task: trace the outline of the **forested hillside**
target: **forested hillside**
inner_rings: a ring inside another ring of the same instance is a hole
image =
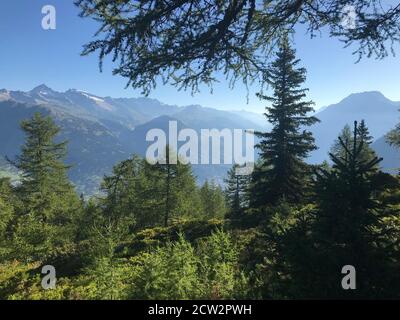
[[[270,70],[271,96],[258,94],[266,105],[266,121],[272,126],[271,130],[257,132],[260,157],[251,175],[239,175],[235,164],[226,176],[224,189],[212,180],[199,184],[190,165],[168,161],[175,151],[165,146],[166,163],[151,164],[139,155],[130,154],[115,163],[112,172],[103,177],[98,195],[82,199],[67,176],[71,165],[66,161],[70,146],[50,114],[36,109],[20,124],[23,140],[21,150],[7,164],[20,174],[19,182],[0,177],[0,299],[223,299],[400,298],[400,178],[397,173],[389,174],[380,169],[381,159],[371,147],[372,139],[367,122],[355,115],[351,125],[344,126],[329,143],[329,161],[311,165],[305,160],[318,147],[311,129],[321,121],[313,113],[313,106],[304,87],[305,69],[300,67],[294,51],[287,40],[282,42]],[[357,290],[344,290],[342,268],[349,265],[355,267]],[[395,148],[400,148],[400,134],[398,125],[387,129],[386,140]],[[53,266],[56,272],[56,279],[43,278],[42,266]],[[81,129],[90,136],[96,130],[86,130],[83,123]],[[114,136],[100,131],[106,140]],[[102,142],[115,148],[112,140]],[[98,161],[102,161],[102,153],[98,153]]]

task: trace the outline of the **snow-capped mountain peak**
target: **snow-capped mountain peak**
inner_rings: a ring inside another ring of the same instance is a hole
[[[55,91],[48,87],[44,84],[42,84],[32,89],[29,93],[34,94],[41,94],[45,95],[55,93]]]

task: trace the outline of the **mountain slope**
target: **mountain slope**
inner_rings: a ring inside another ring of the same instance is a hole
[[[210,108],[206,108],[198,105],[193,105],[184,107],[180,111],[171,115],[175,118],[186,124],[187,126],[196,130],[207,128],[213,128],[221,130],[225,128],[248,129],[261,130],[265,130],[265,126],[263,127],[245,118],[233,113],[214,109]]]
[[[108,172],[114,163],[127,157],[128,155],[126,151],[115,135],[105,127],[98,122],[83,118],[75,117],[68,113],[64,113],[57,109],[52,109],[42,105],[30,105],[23,103],[12,101],[2,101],[0,104],[0,136],[2,137],[0,145],[0,156],[7,156],[11,159],[18,155],[25,138],[23,133],[20,129],[20,122],[25,119],[31,118],[34,113],[38,112],[44,115],[51,116],[62,129],[58,140],[69,140],[68,149],[67,163],[73,165],[70,176],[81,192],[90,193],[96,189],[101,178],[104,173]]]
[[[45,85],[41,85],[27,92],[18,91],[0,90],[0,134],[2,138],[0,142],[0,156],[8,156],[12,158],[19,153],[24,137],[22,132],[19,128],[19,123],[24,119],[30,118],[36,112],[52,116],[62,130],[59,139],[65,139],[69,140],[67,163],[74,165],[69,174],[72,180],[77,186],[80,192],[89,193],[95,192],[103,175],[108,174],[117,162],[128,157],[133,153],[137,153],[143,156],[150,143],[146,141],[146,133],[153,128],[163,129],[168,135],[168,121],[173,120],[178,121],[178,129],[185,128],[192,128],[198,131],[202,129],[262,129],[260,126],[237,114],[199,106],[180,107],[173,105],[167,105],[153,99],[143,98],[120,98],[102,97],[78,90],[72,89],[62,92],[55,91]],[[199,166],[195,169],[200,181],[211,178],[221,182],[230,166]]]
[[[329,106],[320,112],[316,113],[316,117],[322,121],[310,128],[313,133],[319,149],[313,152],[309,160],[311,163],[320,163],[328,158],[328,153],[334,141],[338,136],[345,125],[347,124],[353,127],[354,121],[358,121],[365,120],[371,135],[376,139],[380,138],[398,123],[400,103],[389,100],[379,92],[365,92],[351,95],[344,99],[340,102]]]
[[[268,121],[267,120],[264,114],[260,114],[243,110],[239,110],[241,111],[230,111],[230,113],[231,113],[246,119],[250,121],[263,128],[267,128],[266,129],[270,128],[270,124],[266,122]]]

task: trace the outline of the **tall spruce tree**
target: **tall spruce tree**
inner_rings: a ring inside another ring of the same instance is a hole
[[[361,157],[366,160],[371,160],[377,156],[375,152],[371,147],[371,145],[373,141],[373,137],[370,135],[369,130],[364,120],[361,120],[361,121],[357,128],[360,141],[362,141],[363,145],[363,148],[361,152]]]
[[[316,189],[318,212],[313,229],[314,244],[318,247],[317,259],[319,266],[314,270],[314,287],[310,278],[308,286],[315,288],[313,296],[334,298],[345,297],[391,297],[399,287],[398,277],[392,275],[395,262],[398,257],[398,250],[394,247],[391,239],[395,239],[398,232],[398,226],[394,223],[391,228],[385,224],[398,214],[395,209],[391,208],[386,201],[382,201],[380,194],[385,190],[393,190],[398,187],[394,177],[378,171],[377,164],[383,159],[376,157],[365,157],[365,139],[363,127],[355,121],[352,140],[350,144],[339,138],[343,153],[329,153],[334,166],[329,171],[322,169],[317,173]],[[346,265],[353,265],[357,271],[357,290],[344,291],[340,284],[343,276],[337,271]]]
[[[397,244],[400,227],[398,216],[398,199],[395,195],[398,188],[398,181],[391,175],[379,172],[377,164],[381,160],[376,157],[365,158],[365,148],[362,125],[356,125],[353,131],[347,125],[335,144],[330,156],[333,163],[332,167],[324,165],[316,168],[314,196],[314,202],[299,209],[282,206],[277,206],[275,212],[284,219],[271,219],[270,224],[275,228],[266,228],[260,239],[264,242],[265,258],[259,267],[263,271],[260,275],[264,282],[262,288],[264,297],[309,298],[378,298],[398,297],[400,278],[394,270],[398,268],[399,252]],[[356,290],[344,290],[342,283],[343,277],[342,268],[347,265],[354,266],[356,271]]]
[[[305,177],[308,167],[304,161],[309,152],[316,149],[311,131],[306,131],[306,127],[318,122],[317,118],[309,115],[313,110],[313,102],[305,101],[307,89],[301,87],[305,80],[306,69],[302,68],[296,68],[299,62],[295,55],[295,50],[291,48],[287,38],[281,43],[276,60],[270,65],[270,84],[274,92],[273,96],[257,95],[262,99],[272,103],[271,107],[267,107],[265,115],[273,127],[270,132],[256,133],[261,140],[257,146],[260,150],[261,166],[256,172],[254,184],[255,189],[264,191],[255,201],[255,205],[261,206],[269,204],[274,204],[283,199],[289,202],[297,202],[302,198]]]
[[[239,219],[243,216],[243,211],[248,207],[249,203],[249,195],[250,175],[241,175],[237,173],[237,170],[240,166],[236,164],[228,172],[228,176],[225,180],[226,186],[225,191],[229,208],[229,217],[232,219]]]
[[[333,161],[333,166],[332,170],[328,171],[321,169],[317,180],[317,193],[326,212],[332,213],[331,219],[338,219],[343,216],[343,219],[355,219],[352,221],[343,222],[340,226],[346,228],[357,229],[357,225],[373,222],[377,222],[378,217],[366,209],[376,207],[371,199],[371,189],[375,187],[370,180],[377,172],[376,165],[383,159],[375,157],[371,159],[365,159],[363,154],[364,142],[360,134],[359,127],[355,121],[351,143],[344,141],[341,136],[338,139],[343,152],[334,154],[330,153],[331,160]],[[356,233],[344,232],[339,234],[351,237],[356,237]],[[328,223],[327,227],[331,229],[334,224],[337,228],[337,223],[332,224]],[[328,211],[327,207],[332,207],[337,209]],[[356,231],[361,232],[361,227]],[[334,188],[337,192],[332,192]]]

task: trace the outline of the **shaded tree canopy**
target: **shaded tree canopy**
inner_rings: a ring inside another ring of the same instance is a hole
[[[347,46],[355,44],[354,52],[360,59],[364,56],[383,58],[393,49],[394,43],[399,41],[400,31],[400,3],[393,5],[381,0],[294,0],[274,1],[240,0],[220,1],[166,0],[162,1],[152,0],[75,0],[82,17],[90,17],[101,23],[95,40],[85,45],[82,55],[98,52],[100,59],[100,68],[105,57],[110,55],[118,65],[113,72],[128,79],[128,84],[135,88],[141,88],[146,95],[155,87],[157,80],[196,92],[200,83],[211,85],[216,81],[216,72],[223,72],[233,85],[236,80],[241,79],[246,84],[256,81],[263,82],[268,75],[266,64],[276,45],[288,31],[293,31],[296,25],[300,23],[305,25],[312,37],[323,28],[327,26],[330,36],[338,37]],[[350,29],[344,22],[347,17],[354,20]]]

